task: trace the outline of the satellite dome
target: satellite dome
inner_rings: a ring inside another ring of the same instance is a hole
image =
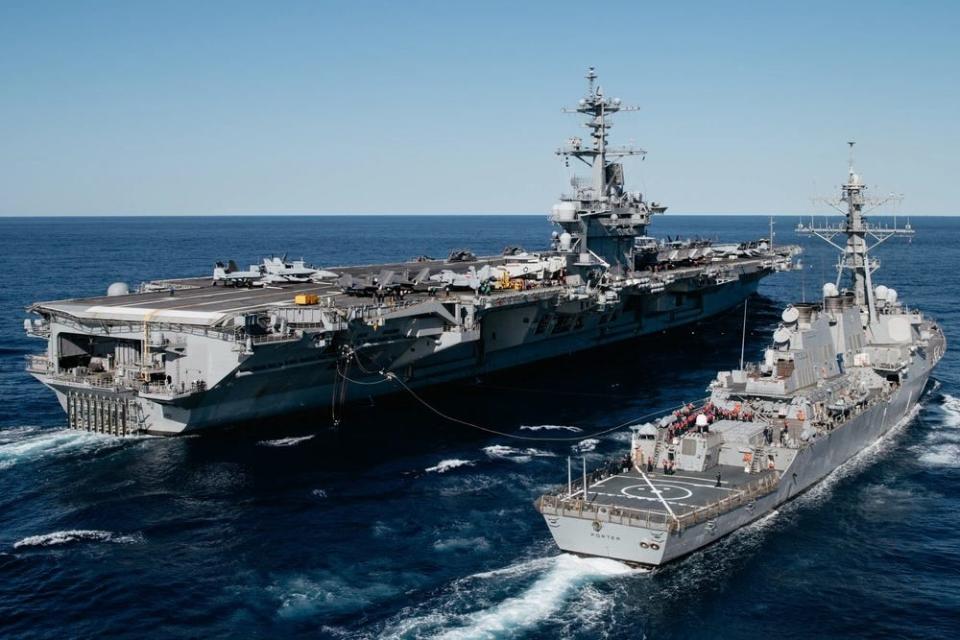
[[[782,313],[782,319],[784,323],[790,324],[795,323],[798,319],[800,314],[796,307],[792,306],[786,307]]]
[[[613,221],[615,221],[619,219],[619,218],[618,214],[614,213],[610,215],[610,219]]]
[[[898,294],[896,290],[892,288],[889,288],[887,293],[886,300],[891,304],[895,304],[898,298]]]
[[[875,294],[877,298],[881,300],[885,300],[889,293],[889,289],[884,285],[880,285],[875,288]]]
[[[127,284],[123,282],[116,282],[108,286],[107,292],[107,296],[112,297],[128,295],[130,293],[129,288]]]
[[[785,344],[789,342],[791,333],[790,330],[783,327],[780,327],[774,332],[773,337],[774,342],[779,345]]]
[[[700,413],[696,418],[696,423],[695,423],[697,427],[704,427],[708,426],[708,420],[706,414]]]
[[[833,297],[839,295],[838,289],[835,284],[829,282],[823,285],[823,297]]]

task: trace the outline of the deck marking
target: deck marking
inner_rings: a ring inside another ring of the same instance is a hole
[[[659,484],[655,483],[656,488],[662,495],[664,500],[670,502],[674,502],[692,497],[693,493],[690,489],[680,486],[668,484]],[[629,491],[638,489],[642,492],[651,492],[650,488],[644,485],[638,484],[628,486],[621,489],[621,494],[628,497],[650,499],[645,496],[635,495]],[[685,492],[685,495],[678,495],[675,497],[668,497],[675,491]]]

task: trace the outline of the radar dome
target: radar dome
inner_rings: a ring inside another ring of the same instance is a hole
[[[130,293],[129,288],[127,284],[123,282],[116,282],[108,286],[107,292],[107,296],[112,297],[128,295]]]
[[[569,251],[571,247],[572,235],[567,232],[563,232],[559,237],[559,246],[560,250],[565,251]]]
[[[829,282],[823,285],[823,297],[833,297],[839,295],[839,292],[835,284]]]
[[[774,332],[773,337],[775,343],[779,345],[785,344],[789,342],[791,333],[790,330],[783,327],[780,327]]]
[[[796,307],[791,305],[784,309],[782,313],[782,320],[786,323],[790,324],[795,323],[798,319],[800,314]]]

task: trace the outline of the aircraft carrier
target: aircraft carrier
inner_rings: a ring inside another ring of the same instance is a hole
[[[628,454],[588,473],[584,463],[582,479],[575,483],[568,465],[567,485],[540,497],[535,503],[560,549],[573,553],[608,557],[641,565],[661,565],[683,557],[764,516],[816,484],[910,417],[947,345],[939,324],[901,302],[896,290],[872,282],[879,263],[868,250],[896,235],[911,235],[913,230],[878,227],[865,222],[865,187],[851,164],[840,202],[848,204],[843,226],[801,226],[799,231],[821,237],[842,252],[836,283],[825,283],[821,302],[792,304],[785,309],[762,362],[719,373],[709,387],[709,398],[691,403],[656,422],[634,426]],[[850,289],[838,288],[849,273]],[[848,241],[842,246],[833,239],[846,235]]]
[[[132,293],[124,283],[113,283],[104,297],[38,302],[27,308],[36,316],[25,321],[26,333],[46,340],[46,353],[28,357],[27,371],[55,392],[71,428],[122,435],[134,433],[174,434],[239,423],[302,410],[328,409],[335,424],[339,405],[357,399],[469,377],[661,331],[695,322],[740,305],[766,275],[791,268],[795,247],[773,246],[772,238],[722,245],[704,241],[659,240],[645,235],[652,216],[667,209],[625,188],[622,159],[646,153],[638,148],[608,146],[612,115],[633,109],[605,95],[590,68],[587,92],[570,111],[584,117],[589,140],[573,137],[556,152],[566,163],[582,163],[588,174],[571,179],[571,191],[552,208],[554,228],[548,247],[536,253],[510,246],[500,256],[476,257],[468,250],[453,251],[447,259],[419,258],[400,264],[315,268],[303,262],[274,257],[243,270],[232,261],[215,263],[212,276],[148,282]]]

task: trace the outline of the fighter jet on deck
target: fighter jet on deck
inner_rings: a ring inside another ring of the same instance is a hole
[[[241,271],[233,260],[229,260],[226,266],[221,260],[216,262],[213,275],[213,284],[215,285],[219,283],[228,286],[244,286],[248,287],[258,285],[263,275],[262,268],[252,264],[247,271]]]

